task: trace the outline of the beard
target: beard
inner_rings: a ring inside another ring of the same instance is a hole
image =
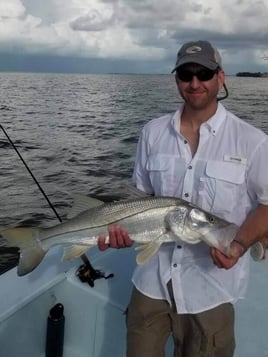
[[[218,102],[217,101],[217,93],[212,94],[214,95],[208,95],[207,91],[201,92],[190,91],[186,92],[183,92],[185,93],[180,92],[181,96],[184,100],[186,106],[193,110],[202,110],[207,109],[212,105],[213,105]]]

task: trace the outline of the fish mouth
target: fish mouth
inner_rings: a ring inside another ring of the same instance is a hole
[[[238,226],[234,224],[227,224],[229,225],[224,225],[208,232],[202,236],[201,240],[208,244],[209,246],[214,247],[218,249],[227,256],[230,256],[230,244],[236,236],[238,230]]]

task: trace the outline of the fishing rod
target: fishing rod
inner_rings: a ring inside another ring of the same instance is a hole
[[[39,183],[35,177],[25,161],[19,151],[2,125],[0,123],[0,127],[3,132],[7,138],[9,142],[17,154],[24,165],[28,172],[31,176],[41,192],[48,203],[50,207],[53,211],[60,222],[62,222],[62,220],[55,208],[44,191]]]
[[[84,254],[80,256],[80,257],[84,263],[77,271],[77,275],[81,282],[86,282],[92,287],[94,287],[94,282],[96,279],[103,278],[107,279],[113,276],[113,274],[106,276],[100,270],[95,270],[89,261],[87,256]],[[14,143],[4,128],[0,123],[0,127],[7,139],[10,144],[20,159],[30,175],[36,184],[43,196],[46,200],[50,207],[53,211],[60,223],[62,223],[62,219],[47,195],[36,178],[31,170],[22,156]]]

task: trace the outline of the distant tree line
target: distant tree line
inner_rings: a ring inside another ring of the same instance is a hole
[[[263,73],[259,72],[240,72],[236,73],[236,76],[239,77],[262,77],[263,75]]]

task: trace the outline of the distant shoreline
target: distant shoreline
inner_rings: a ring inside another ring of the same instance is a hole
[[[240,72],[236,73],[236,76],[239,77],[249,77],[264,78],[268,78],[268,72]]]

